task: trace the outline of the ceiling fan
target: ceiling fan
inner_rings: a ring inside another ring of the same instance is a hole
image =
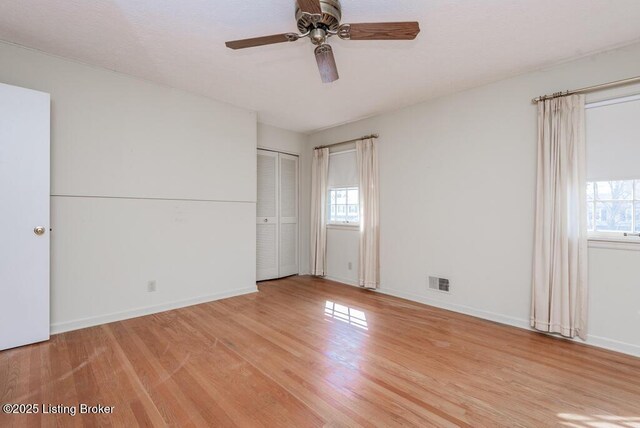
[[[414,40],[420,31],[419,22],[395,22],[371,23],[341,24],[342,11],[340,0],[296,0],[296,7],[295,16],[299,33],[285,33],[254,38],[226,42],[226,46],[234,50],[285,42],[294,42],[307,36],[315,46],[315,56],[323,83],[333,82],[339,78],[338,72],[332,49],[327,40],[334,35],[345,40]]]

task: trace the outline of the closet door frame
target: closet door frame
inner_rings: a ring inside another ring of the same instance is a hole
[[[300,166],[299,156],[285,153],[279,152],[278,157],[278,167],[279,205],[278,218],[280,238],[278,250],[279,252],[278,258],[279,264],[279,277],[284,277],[299,274],[300,266],[300,234],[299,225],[300,221],[299,208],[300,193],[299,174]],[[282,160],[290,160],[295,162],[295,189],[294,193],[295,201],[295,216],[283,216],[282,203]],[[282,256],[283,249],[282,242],[282,232],[284,224],[295,224],[295,269],[292,265],[284,266],[282,264],[283,259]],[[284,268],[289,268],[283,272]]]
[[[256,280],[260,281],[278,278],[279,274],[279,250],[280,235],[279,226],[279,190],[280,186],[279,181],[279,158],[278,154],[271,151],[266,151],[259,148],[256,154],[256,162],[259,156],[265,156],[272,157],[274,161],[274,209],[275,211],[273,216],[258,216],[258,202],[259,198],[256,192],[256,261],[258,260],[258,229],[262,226],[273,225],[275,228],[274,247],[275,266],[273,268],[265,269],[258,273],[258,264],[256,263]],[[269,152],[267,153],[260,153],[262,152]],[[258,190],[256,186],[256,191]]]
[[[297,184],[297,214],[298,218],[297,225],[297,260],[298,270],[296,274],[300,274],[300,270],[301,254],[302,248],[300,244],[300,202],[301,200],[300,195],[301,191],[300,178],[300,163],[301,157],[300,153],[289,151],[278,150],[267,147],[258,146],[256,151],[262,151],[271,152],[276,154],[281,154],[298,157],[297,178],[296,176]],[[277,184],[278,192],[280,188],[280,180],[279,161],[278,159]],[[278,217],[277,221],[279,224],[279,207],[280,203],[278,194],[278,199],[277,203],[278,207]],[[280,265],[279,254],[278,255],[278,270]],[[280,251],[279,244],[278,246],[278,252]],[[278,239],[279,237],[279,231],[278,229]]]

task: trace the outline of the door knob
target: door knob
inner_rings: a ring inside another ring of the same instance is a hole
[[[45,232],[45,227],[41,226],[39,226],[34,228],[34,233],[39,236],[44,234]]]
[[[264,221],[266,224],[268,221],[268,219],[265,218]]]

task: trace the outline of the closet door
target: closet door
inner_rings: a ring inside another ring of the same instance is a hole
[[[49,238],[50,220],[50,99],[49,94],[8,85],[0,84],[0,350],[12,348],[49,339],[50,329],[50,296],[49,292],[50,268],[50,242]],[[1,382],[11,389],[11,381],[5,376]]]
[[[256,275],[258,281],[275,278],[279,276],[278,248],[279,234],[278,209],[278,153],[258,150],[257,163],[257,213],[256,224],[257,242]]]
[[[298,274],[298,173],[298,157],[279,153],[279,209],[280,215],[279,226],[280,230],[279,243],[279,276],[281,277]]]

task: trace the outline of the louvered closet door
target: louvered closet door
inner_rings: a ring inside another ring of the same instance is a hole
[[[257,228],[257,258],[256,275],[258,281],[275,278],[279,276],[278,248],[279,238],[278,205],[278,153],[258,150],[257,163]]]
[[[279,156],[279,204],[280,218],[279,225],[280,229],[279,246],[279,276],[282,277],[290,275],[298,274],[298,157],[281,153]]]

